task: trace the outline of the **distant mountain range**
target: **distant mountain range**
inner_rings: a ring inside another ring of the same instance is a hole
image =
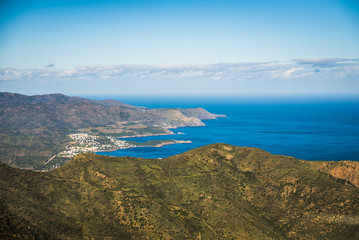
[[[32,96],[4,92],[0,94],[0,161],[19,167],[31,168],[40,166],[53,155],[62,151],[70,141],[68,134],[84,129],[101,134],[111,134],[115,137],[133,135],[170,134],[169,128],[188,126],[204,126],[203,119],[214,119],[222,116],[212,114],[201,108],[189,109],[152,109],[130,105],[114,100],[97,101],[78,97],[71,97],[61,94],[38,95]],[[124,125],[142,124],[132,128]]]
[[[4,164],[0,164],[0,239],[7,239],[252,239],[333,239],[337,240],[359,239],[359,192],[357,179],[359,166],[358,162],[317,162],[300,160],[290,157],[275,155],[255,148],[237,147],[225,144],[213,144],[165,159],[118,158],[81,153],[61,167],[49,172],[36,172],[13,168]]]

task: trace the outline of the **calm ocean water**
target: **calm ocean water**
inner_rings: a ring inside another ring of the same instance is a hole
[[[195,107],[202,107],[213,113],[224,114],[229,117],[205,121],[206,127],[189,127],[174,129],[175,133],[181,132],[185,134],[177,135],[146,137],[128,139],[136,141],[146,141],[154,139],[192,140],[193,144],[180,144],[170,145],[158,148],[149,147],[126,149],[113,152],[102,152],[97,154],[115,156],[126,156],[148,158],[161,158],[178,154],[202,146],[213,143],[226,143],[238,146],[246,146],[260,148],[275,154],[281,154],[307,160],[352,160],[359,161],[359,99],[343,99],[267,98],[260,98],[216,97],[173,97],[140,97],[98,96],[88,98],[97,99],[116,99],[129,104],[153,108],[166,107],[180,107],[184,108]]]

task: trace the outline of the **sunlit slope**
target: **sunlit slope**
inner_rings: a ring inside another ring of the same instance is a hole
[[[65,165],[51,172],[42,173],[16,169],[1,165],[1,233],[3,238],[34,239],[106,239],[184,239],[355,239],[359,237],[359,189],[347,182],[333,177],[320,171],[310,162],[298,160],[290,157],[274,155],[258,149],[232,146],[224,144],[213,144],[175,156],[163,159],[118,158],[86,154],[79,155]]]
[[[204,126],[203,119],[213,119],[223,116],[210,113],[202,108],[186,109],[151,109],[133,106],[114,100],[106,100],[100,101],[76,97],[72,97],[61,94],[38,95],[30,96],[5,92],[0,92],[0,161],[16,167],[38,169],[43,169],[45,162],[55,155],[66,150],[73,140],[68,137],[69,133],[87,132],[91,134],[117,137],[130,136],[143,136],[161,134],[173,134],[168,128],[174,128],[188,126]]]

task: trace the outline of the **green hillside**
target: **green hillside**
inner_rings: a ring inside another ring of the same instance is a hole
[[[175,156],[162,159],[120,158],[100,156],[93,154],[80,154],[60,168],[49,172],[38,172],[16,169],[3,164],[0,168],[1,189],[0,218],[0,239],[359,239],[359,190],[348,181],[336,178],[319,169],[317,165],[290,157],[274,155],[258,149],[232,146],[224,144],[213,144]],[[359,164],[355,162],[354,167],[359,169]]]
[[[133,136],[144,136],[162,134],[173,134],[168,128],[172,128],[188,126],[205,126],[201,119],[214,119],[222,115],[212,114],[201,108],[189,109],[152,109],[133,106],[114,100],[106,100],[100,101],[68,96],[61,94],[38,95],[30,96],[5,92],[0,92],[0,161],[16,167],[36,169],[48,169],[45,163],[54,156],[67,149],[72,141],[68,134],[86,132],[98,136],[110,136],[114,137]],[[55,162],[61,165],[69,158]]]

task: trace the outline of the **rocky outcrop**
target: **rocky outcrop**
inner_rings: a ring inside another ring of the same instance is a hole
[[[358,188],[359,188],[359,162],[350,161],[326,162],[319,161],[317,162],[311,162],[314,167],[323,172],[326,173],[335,178],[344,180]]]

